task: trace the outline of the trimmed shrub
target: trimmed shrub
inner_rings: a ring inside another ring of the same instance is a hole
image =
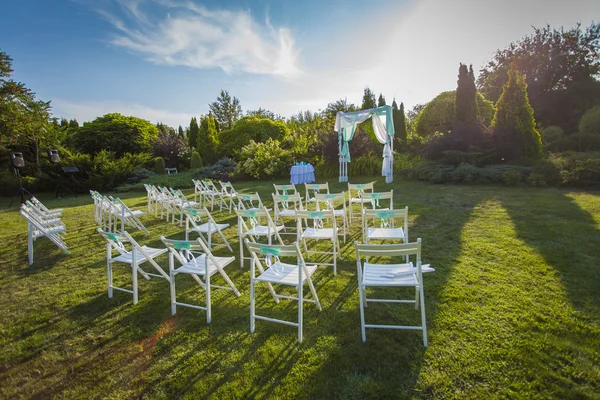
[[[448,91],[440,94],[427,104],[423,110],[419,114],[416,120],[415,130],[420,136],[427,137],[432,135],[437,132],[445,134],[452,130],[454,126],[455,110],[455,103],[456,91]],[[475,94],[477,99],[478,119],[483,125],[488,126],[491,122],[495,111],[493,103],[487,100],[479,93]]]
[[[166,168],[165,164],[165,160],[161,157],[156,157],[155,159],[154,172],[157,174],[166,174],[165,168]]]
[[[600,135],[600,105],[598,105],[586,111],[581,118],[579,124],[579,134]]]
[[[542,147],[540,135],[536,129],[533,111],[528,99],[526,78],[512,67],[508,72],[508,82],[504,85],[502,93],[496,104],[496,112],[492,123],[494,130],[495,147],[499,149],[502,156],[510,160],[519,159],[523,157],[531,159],[539,159],[542,155]]]
[[[264,143],[257,143],[251,140],[249,144],[243,147],[240,156],[239,171],[249,175],[253,178],[258,179],[262,179],[283,177],[288,175],[292,162],[291,151],[281,148],[279,141],[270,138]]]
[[[203,167],[202,162],[202,160],[198,152],[196,151],[195,150],[192,154],[190,164],[190,169],[194,169],[193,170],[202,168]]]

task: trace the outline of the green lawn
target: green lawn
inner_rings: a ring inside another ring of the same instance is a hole
[[[229,291],[213,290],[213,322],[207,326],[204,312],[180,307],[175,318],[170,315],[168,284],[162,279],[140,280],[140,302],[134,306],[129,294],[117,292],[112,300],[107,298],[104,242],[95,230],[90,196],[62,199],[41,198],[50,207],[63,207],[70,257],[43,238],[35,243],[35,264],[27,266],[26,225],[15,208],[0,210],[0,293],[0,398],[313,398],[318,399],[341,398],[600,398],[600,194],[547,189],[432,185],[401,181],[386,186],[379,178],[376,189],[394,188],[396,207],[409,205],[411,239],[423,238],[425,261],[437,269],[424,277],[430,347],[423,348],[419,331],[367,330],[367,343],[361,343],[356,272],[352,241],[359,238],[359,225],[355,222],[335,278],[330,267],[322,267],[314,281],[324,309],[321,313],[310,303],[305,308],[304,342],[298,345],[295,327],[257,321],[257,333],[249,334],[249,268],[228,267],[229,275],[243,294],[238,299]],[[417,322],[419,315],[408,305],[375,304],[369,307],[368,319],[375,322],[400,321]],[[141,218],[152,234],[134,233],[141,243],[160,247],[159,235],[183,239],[182,228],[151,216]],[[177,278],[181,299],[202,303],[204,294],[188,276]],[[269,205],[272,182],[236,183],[243,192],[258,191]],[[145,208],[145,192],[121,194],[127,205]],[[296,304],[285,301],[274,311],[292,320],[296,317]],[[116,284],[130,282],[125,266],[116,266]],[[273,303],[266,289],[258,294],[258,307],[270,307]],[[236,225],[234,216],[217,212],[215,218]],[[238,247],[235,227],[228,230],[237,257]],[[333,191],[343,190],[343,185],[333,184]]]

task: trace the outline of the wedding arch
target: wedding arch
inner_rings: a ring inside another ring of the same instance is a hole
[[[371,117],[376,138],[380,143],[384,144],[382,170],[382,176],[386,176],[386,183],[393,182],[393,143],[394,133],[393,115],[391,106],[386,105],[381,107],[353,112],[345,112],[339,111],[336,116],[336,121],[334,130],[338,133],[339,165],[339,182],[348,182],[348,164],[350,161],[349,143],[352,139],[356,130],[357,125]]]

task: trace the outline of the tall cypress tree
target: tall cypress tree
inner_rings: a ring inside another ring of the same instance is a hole
[[[404,106],[402,101],[399,109],[396,102],[394,97],[392,105],[394,125],[395,135],[395,143],[398,145],[405,141],[407,133],[406,123],[406,119],[404,111]]]
[[[211,163],[217,162],[218,158],[217,150],[219,142],[219,131],[217,130],[216,121],[211,112],[210,111],[207,120],[207,142],[208,146],[207,146],[210,150],[209,159]]]
[[[192,117],[190,124],[190,126],[188,136],[188,143],[190,147],[195,148],[197,147],[197,140],[199,132],[199,127],[197,121],[195,117]]]
[[[362,101],[361,110],[369,109],[377,107],[376,103],[376,99],[374,94],[370,88],[369,87],[365,87]]]
[[[492,125],[494,129],[494,137],[496,144],[505,155],[512,158],[519,158],[523,156],[533,159],[541,158],[542,152],[541,136],[536,128],[533,111],[528,99],[527,86],[524,76],[515,69],[513,64],[508,72],[508,81],[503,87],[503,91],[496,105],[496,110]]]
[[[384,106],[386,105],[386,101],[382,94],[380,92],[380,97],[379,95],[377,106],[379,107]]]
[[[472,65],[467,70],[467,66],[460,63],[456,94],[454,122],[455,125],[474,125],[477,121],[478,110],[476,94],[477,93]]]
[[[200,122],[199,131],[197,138],[197,143],[196,147],[203,161],[210,164],[211,159],[210,154],[213,150],[208,142],[208,116],[201,116]]]
[[[181,125],[179,125],[178,128],[178,137],[183,140],[185,135],[184,136],[184,132],[183,129]]]

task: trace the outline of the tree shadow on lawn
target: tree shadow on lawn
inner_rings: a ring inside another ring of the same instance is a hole
[[[565,191],[555,189],[539,190],[524,190],[502,194],[498,196],[514,224],[518,237],[542,255],[548,264],[556,270],[568,293],[572,304],[575,308],[596,320],[600,320],[600,269],[597,264],[600,259],[600,232],[597,227],[597,223],[589,212],[581,208],[574,199],[568,196]]]

